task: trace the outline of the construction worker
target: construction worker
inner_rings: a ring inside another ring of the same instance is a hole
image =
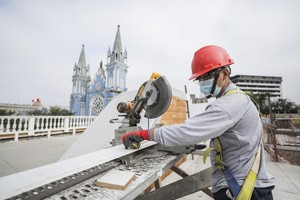
[[[192,75],[190,79],[200,84],[200,90],[207,98],[216,97],[216,100],[209,104],[204,112],[196,115],[188,119],[182,124],[165,126],[149,130],[144,130],[126,133],[122,138],[123,143],[127,149],[131,142],[139,142],[143,140],[151,140],[167,146],[173,146],[193,144],[202,142],[211,139],[210,146],[213,151],[210,152],[210,157],[213,170],[212,177],[212,192],[215,200],[238,199],[255,199],[273,200],[272,191],[274,187],[274,177],[267,173],[264,152],[261,148],[262,144],[262,125],[258,110],[248,96],[238,89],[236,85],[231,82],[230,77],[231,70],[230,65],[235,63],[224,48],[214,45],[210,45],[202,48],[195,52],[191,66],[192,70]],[[245,192],[242,186],[247,178],[253,181],[252,188]],[[249,177],[250,172],[254,165],[259,167],[256,173],[251,173],[253,176]],[[235,183],[228,179],[228,173],[233,178]]]

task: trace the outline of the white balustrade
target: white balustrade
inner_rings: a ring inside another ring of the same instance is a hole
[[[96,116],[0,116],[0,138],[7,138],[4,136],[10,135],[14,135],[15,141],[17,141],[20,134],[23,134],[23,137],[30,136],[46,135],[50,136],[52,132],[67,133],[71,133],[75,134],[77,129],[85,129],[95,120]]]

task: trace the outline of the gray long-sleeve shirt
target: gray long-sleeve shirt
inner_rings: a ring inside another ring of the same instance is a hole
[[[199,143],[207,140],[213,138],[219,137],[222,147],[222,153],[224,161],[229,167],[229,168],[240,185],[242,185],[254,161],[254,157],[261,142],[262,126],[258,111],[248,96],[243,94],[230,94],[219,98],[207,106],[206,111],[188,119],[183,124],[177,125],[165,126],[154,130],[154,140],[166,146],[174,146]],[[211,161],[213,169],[212,178],[212,192],[214,193],[223,188],[228,188],[227,184],[222,171],[214,167],[215,161],[215,153],[213,150],[210,154]],[[262,188],[272,186],[274,185],[274,177],[267,173],[265,163],[265,158],[262,154],[260,168],[256,183],[256,187]],[[237,89],[237,86],[232,83],[226,88],[225,93],[230,90]],[[214,139],[210,143],[210,147],[216,147]]]

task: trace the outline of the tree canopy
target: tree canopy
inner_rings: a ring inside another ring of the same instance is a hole
[[[279,99],[270,100],[270,104],[272,112],[273,113],[282,114],[291,113],[295,113],[297,112],[297,108],[295,103],[288,99],[278,98]],[[266,93],[259,93],[255,94],[251,93],[247,93],[250,97],[252,101],[253,101],[255,105],[259,105],[259,109],[262,114],[270,114],[269,111],[270,110],[269,106],[269,102],[268,97],[269,99],[270,94]]]

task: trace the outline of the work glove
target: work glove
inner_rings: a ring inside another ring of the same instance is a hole
[[[137,131],[129,132],[122,136],[122,142],[125,147],[125,149],[129,149],[127,148],[130,147],[133,149],[138,149],[140,146],[140,142],[142,142],[144,140],[149,140],[148,130],[141,130]]]

